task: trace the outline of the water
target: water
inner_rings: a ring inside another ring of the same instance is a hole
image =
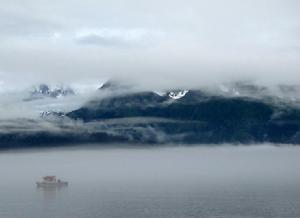
[[[9,151],[0,153],[0,218],[40,218],[115,217],[173,217],[234,218],[241,217],[300,218],[300,147],[285,146],[279,147],[267,145],[240,147],[229,146],[215,147],[196,146],[192,147],[137,148],[117,146],[117,148],[100,148],[83,145],[85,149],[71,148],[45,150]],[[55,175],[70,182],[68,188],[52,189],[37,189],[34,182],[49,174]]]

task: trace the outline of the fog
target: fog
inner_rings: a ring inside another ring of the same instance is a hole
[[[267,84],[288,83],[299,84],[299,67],[300,49],[299,33],[300,21],[299,17],[300,3],[295,0],[276,0],[271,2],[266,0],[228,1],[215,0],[211,1],[160,1],[142,2],[134,0],[125,1],[115,0],[107,2],[90,0],[82,2],[76,2],[68,0],[52,1],[41,1],[31,0],[25,1],[14,0],[7,2],[1,2],[0,17],[0,89],[23,86],[25,81],[29,83],[48,82],[83,83],[110,78],[117,78],[134,81],[145,87],[158,88],[180,86],[195,86],[242,79],[252,79]]]
[[[266,144],[251,146],[233,146],[229,145],[217,146],[172,146],[158,147],[144,146],[138,149],[138,146],[114,145],[100,147],[88,145],[82,145],[77,147],[69,148],[34,150],[7,151],[0,153],[1,185],[23,184],[33,186],[35,181],[46,175],[56,175],[70,182],[70,186],[82,184],[91,185],[115,183],[132,186],[140,184],[147,185],[163,184],[178,185],[207,185],[212,183],[223,184],[232,184],[236,183],[253,185],[257,183],[282,185],[292,183],[298,184],[300,178],[299,169],[300,164],[299,155],[300,147],[273,145]]]
[[[64,114],[85,106],[91,106],[106,97],[144,90],[160,93],[178,89],[199,89],[212,95],[235,96],[257,98],[288,110],[295,110],[295,117],[300,101],[300,0],[188,0],[141,1],[137,0],[87,0],[83,1],[61,0],[0,0],[0,132],[3,142],[18,140],[29,135],[35,143],[35,133],[49,133],[50,139],[56,140],[55,136],[77,137],[103,134],[133,137],[125,130],[130,130],[144,141],[154,139],[158,142],[171,142],[167,133],[157,131],[148,125],[134,125],[161,122],[173,122],[172,120],[136,117],[84,123],[67,118]],[[259,145],[159,145],[98,145],[80,144],[68,147],[55,144],[55,149],[0,150],[0,218],[32,217],[50,217],[181,217],[299,217],[300,146],[263,144]],[[30,100],[31,87],[42,83],[72,88],[75,95],[52,98],[42,95]],[[36,182],[46,175],[54,175],[69,182],[69,186],[63,189],[36,189]],[[121,90],[98,91],[101,84],[108,80],[121,82]],[[234,87],[235,81],[249,81],[251,91],[239,90]],[[41,118],[41,112],[61,112],[61,117]]]
[[[298,217],[300,213],[299,170],[299,147],[283,145],[274,145],[234,146],[230,145],[216,146],[184,146],[146,147],[140,148],[133,146],[117,145],[113,147],[96,147],[85,144],[79,147],[54,149],[8,151],[0,153],[0,169],[1,173],[0,188],[0,216],[4,218],[29,217],[33,218],[46,217],[78,218],[85,217],[170,217],[178,218],[187,217],[222,217],[226,218],[237,217]],[[60,179],[70,182],[67,187],[37,188],[35,182],[40,180],[44,175],[55,175]]]
[[[0,106],[0,120],[9,119],[22,118],[26,118],[35,119],[40,117],[41,112],[49,111],[53,110],[54,111],[68,112],[80,107],[90,100],[95,97],[97,88],[96,89],[95,84],[91,85],[78,84],[74,84],[75,95],[64,96],[60,98],[44,97],[38,98],[30,100],[33,85],[29,83],[29,84],[17,88],[19,89],[4,90],[0,91]]]

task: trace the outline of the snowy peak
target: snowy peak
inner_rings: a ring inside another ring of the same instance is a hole
[[[185,96],[189,91],[190,90],[183,90],[181,91],[172,91],[168,93],[168,96],[171,98],[177,100],[175,99],[179,99]]]
[[[30,93],[30,97],[27,99],[25,100],[33,100],[42,98],[47,97],[53,98],[57,98],[66,96],[73,95],[75,94],[72,88],[61,86],[50,86],[46,84],[41,84],[39,85],[34,87],[32,91]]]

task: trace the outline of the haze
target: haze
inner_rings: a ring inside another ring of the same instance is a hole
[[[202,146],[190,147],[138,148],[114,145],[114,148],[94,148],[82,144],[80,149],[29,150],[21,152],[0,152],[0,168],[2,178],[0,182],[0,216],[10,218],[27,216],[32,218],[47,217],[150,217],[222,217],[226,218],[235,217],[299,217],[299,148],[290,146],[276,147],[267,145],[232,147],[234,146],[208,147]],[[36,189],[35,182],[45,175],[56,175],[60,178],[69,181],[69,186],[64,189]]]
[[[209,184],[212,182],[219,183],[247,183],[251,181],[254,185],[257,182],[269,184],[274,181],[285,183],[290,181],[297,182],[300,178],[299,169],[294,166],[299,166],[299,148],[291,146],[274,146],[270,144],[247,146],[249,147],[226,145],[220,146],[206,145],[198,146],[172,146],[156,147],[146,146],[142,149],[140,145],[131,146],[121,145],[93,146],[86,144],[76,147],[33,150],[29,149],[25,150],[0,152],[0,164],[2,171],[2,175],[5,180],[1,181],[0,185],[6,183],[11,184],[23,182],[25,184],[35,179],[38,180],[40,176],[47,174],[61,175],[75,184],[84,183],[90,183],[96,185],[97,182],[106,183],[116,182],[128,185],[132,183],[136,184],[140,182],[147,185],[152,184],[156,182],[170,185],[179,183],[183,185],[196,184]],[[5,170],[9,166],[14,172]],[[22,177],[22,172],[26,172],[26,177]]]

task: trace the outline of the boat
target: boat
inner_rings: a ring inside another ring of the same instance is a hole
[[[57,187],[68,186],[68,182],[64,181],[61,180],[56,178],[56,176],[45,176],[42,181],[40,181],[36,182],[37,187]]]

